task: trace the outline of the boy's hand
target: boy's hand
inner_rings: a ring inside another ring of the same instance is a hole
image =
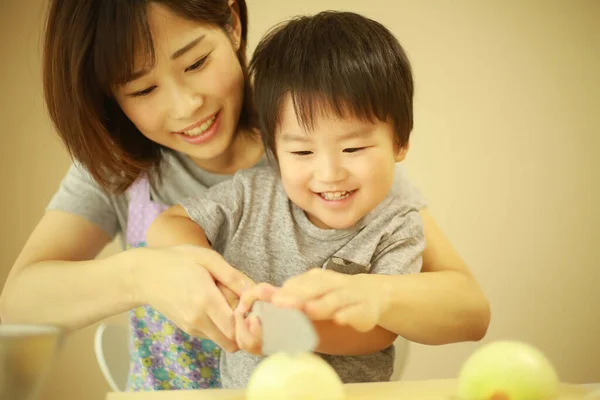
[[[270,302],[273,295],[277,289],[277,288],[267,283],[262,283],[256,284],[250,287],[242,293],[237,308],[235,312],[245,316],[251,309],[254,302],[258,300]]]
[[[300,308],[313,320],[333,320],[340,325],[348,325],[360,332],[367,332],[377,326],[381,315],[389,303],[389,294],[385,289],[371,280],[369,274],[348,275],[324,269],[316,268],[290,279],[279,289],[272,294],[271,300],[274,305]]]
[[[237,311],[235,314],[235,328],[236,332],[235,337],[237,345],[240,349],[255,355],[262,355],[262,331],[260,321],[257,315],[249,314],[251,315],[245,316]]]
[[[276,289],[273,286],[266,283],[260,283],[249,288],[241,294],[237,308],[234,311],[236,332],[236,341],[239,348],[255,355],[262,355],[262,331],[259,318],[251,313],[248,315],[255,300],[270,301],[272,295]]]

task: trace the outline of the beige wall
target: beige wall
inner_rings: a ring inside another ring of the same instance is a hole
[[[307,0],[300,2],[248,0],[251,16],[250,48],[254,47],[261,34],[273,24],[293,14],[343,8],[360,12],[382,21],[397,34],[412,59],[417,84],[416,123],[408,165],[411,174],[429,201],[430,209],[481,282],[493,305],[493,320],[486,341],[504,338],[526,340],[543,349],[555,364],[563,380],[575,382],[600,381],[600,313],[591,309],[600,304],[600,278],[597,228],[600,224],[598,181],[600,168],[597,155],[600,131],[600,1],[489,1]],[[46,117],[41,96],[39,28],[42,24],[42,0],[1,0],[0,5],[0,118],[3,123],[1,138],[0,177],[5,195],[1,197],[0,279],[2,283],[14,259],[68,166],[68,160]],[[106,387],[92,356],[93,327],[72,334],[57,361],[42,398],[60,400],[76,398],[100,400]],[[409,379],[452,377],[476,344],[462,344],[439,347],[414,346],[405,377]]]

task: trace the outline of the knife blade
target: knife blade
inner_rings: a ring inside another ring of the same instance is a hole
[[[314,351],[318,343],[318,337],[310,320],[304,313],[297,309],[278,307],[268,302],[262,301],[257,301],[253,304],[250,314],[256,314],[261,321],[262,339],[262,350],[265,355],[270,355],[278,352],[297,353]]]

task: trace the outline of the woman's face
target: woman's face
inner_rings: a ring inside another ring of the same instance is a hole
[[[235,136],[243,99],[244,75],[236,53],[239,47],[240,34],[238,14],[234,12],[231,32],[226,32],[217,26],[183,19],[161,5],[150,3],[148,13],[155,54],[155,62],[150,69],[145,69],[143,63],[136,67],[137,73],[133,80],[114,89],[115,98],[124,112],[144,136],[157,143],[190,156],[201,166],[212,164],[227,152]]]

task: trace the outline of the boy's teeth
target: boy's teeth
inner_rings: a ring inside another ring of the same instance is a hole
[[[200,126],[183,132],[183,134],[184,134],[188,136],[197,136],[203,133],[211,127],[216,117],[217,116],[213,116],[212,118],[206,121]]]
[[[322,192],[320,195],[326,200],[339,200],[347,198],[351,193],[352,192],[344,191],[339,191],[337,192]]]

